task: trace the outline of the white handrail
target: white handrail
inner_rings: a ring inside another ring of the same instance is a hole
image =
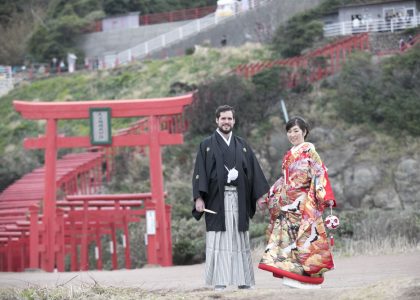
[[[245,12],[239,7],[233,10],[233,14],[229,16],[217,17],[214,13],[206,16],[200,19],[195,20],[164,34],[157,36],[152,39],[120,52],[111,54],[107,54],[103,56],[102,63],[99,67],[102,68],[111,68],[117,65],[126,64],[134,59],[138,60],[143,59],[153,52],[154,52],[169,46],[176,42],[191,36],[197,33],[208,29],[229,19]],[[249,6],[247,10],[251,10],[263,5],[274,0],[248,0]]]
[[[13,81],[13,75],[11,66],[6,66],[0,65],[0,97],[6,94],[12,89],[13,89],[14,84]]]
[[[363,20],[354,25],[352,21],[342,22],[324,25],[324,37],[330,37],[342,35],[347,35],[355,33],[370,32],[392,32],[405,29],[410,28],[416,27],[420,25],[420,16],[414,16],[414,17],[402,19],[393,18],[388,20],[382,19],[370,19],[363,21]]]

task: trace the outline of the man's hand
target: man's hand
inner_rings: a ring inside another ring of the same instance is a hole
[[[204,200],[200,197],[195,200],[195,207],[198,212],[203,212],[205,207]]]
[[[266,203],[265,198],[262,197],[257,200],[257,204],[260,210],[265,210],[265,209],[267,206],[267,201]]]

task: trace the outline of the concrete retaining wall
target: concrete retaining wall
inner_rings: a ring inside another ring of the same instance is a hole
[[[399,42],[402,37],[406,42],[408,38],[408,35],[403,33],[404,32],[395,32],[393,33],[389,32],[385,32],[383,33],[370,33],[369,35],[371,46],[372,53],[376,53],[377,52],[387,50],[398,50],[399,48]]]
[[[159,58],[163,56],[169,56],[178,55],[185,52],[186,49],[191,48],[197,45],[207,44],[213,47],[221,47],[221,40],[226,37],[226,46],[240,46],[248,42],[260,42],[265,43],[270,41],[275,31],[279,25],[287,21],[289,18],[298,13],[313,8],[323,1],[321,0],[278,0],[267,4],[254,10],[251,10],[241,15],[228,19],[217,26],[205,31],[201,32],[194,36],[174,44],[150,56],[153,58]]]
[[[288,20],[291,16],[317,6],[322,0],[275,0],[265,5],[237,16],[232,17],[205,31],[203,31],[194,36],[175,43],[150,55],[153,58],[162,58],[162,56],[171,56],[184,54],[186,49],[194,47],[196,45],[208,44],[213,47],[221,47],[221,40],[226,37],[227,46],[239,46],[249,42],[268,42],[278,26]],[[91,57],[114,53],[128,49],[148,40],[185,24],[190,21],[145,26],[135,29],[121,30],[113,32],[108,32],[87,34],[82,36],[79,41],[79,47],[84,51],[86,56]]]
[[[184,25],[191,21],[182,21],[177,22],[140,26],[141,27],[122,30],[117,30],[106,32],[100,32],[85,34],[79,37],[77,43],[78,43],[78,47],[82,49],[86,57],[93,57],[98,56],[100,57],[105,54],[116,53],[133,47],[141,43],[146,41]]]

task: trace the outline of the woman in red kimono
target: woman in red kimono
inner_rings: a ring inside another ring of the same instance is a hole
[[[317,288],[324,281],[323,273],[334,267],[332,255],[322,217],[324,208],[336,205],[326,169],[315,149],[314,145],[304,141],[309,132],[308,125],[302,117],[293,117],[286,125],[287,136],[293,147],[285,154],[282,164],[282,175],[271,188],[264,202],[259,203],[260,208],[267,204],[270,212],[270,223],[267,230],[268,243],[258,268],[274,273],[275,277],[283,278],[283,284],[299,288]]]

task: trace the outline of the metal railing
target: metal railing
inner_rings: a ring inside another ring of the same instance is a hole
[[[249,10],[252,10],[266,4],[274,0],[249,0],[249,5],[246,11],[243,10],[238,6],[234,9],[232,15],[228,16],[219,17],[214,13],[203,18],[195,20],[166,33],[128,49],[117,53],[104,55],[99,63],[99,68],[101,69],[112,68],[118,65],[126,64],[134,60],[139,60],[145,58],[154,52],[167,47],[177,42],[222,23],[229,19],[241,14]]]
[[[150,14],[139,15],[139,22],[138,20],[140,26],[173,22],[190,20],[200,18],[212,13],[216,10],[216,6],[209,6],[205,7],[201,7],[189,9],[185,9],[167,12]],[[84,31],[86,33],[99,32],[103,32],[103,19],[97,20],[86,27]]]
[[[382,19],[371,19],[363,21],[363,20],[355,24],[351,21],[328,24],[324,26],[324,36],[329,37],[367,32],[393,32],[410,28],[416,27],[420,25],[420,16],[413,16],[415,17],[406,18],[402,19],[394,18],[388,20]]]
[[[264,70],[275,67],[285,67],[285,74],[282,75],[282,79],[285,79],[285,87],[289,88],[293,88],[303,84],[311,84],[335,73],[339,71],[346,61],[348,54],[354,51],[365,51],[370,49],[369,37],[367,33],[352,35],[342,38],[334,42],[328,44],[321,48],[309,52],[303,55],[274,61],[265,61],[254,63],[239,65],[232,71],[236,74],[244,77],[250,79],[256,74]]]
[[[12,89],[13,89],[13,79],[11,66],[4,66],[0,65],[0,97],[6,94]]]
[[[216,6],[209,6],[207,7],[203,7],[173,11],[169,12],[140,15],[139,18],[139,23],[141,26],[144,25],[158,24],[162,23],[173,22],[188,20],[201,18],[207,15],[212,13],[216,10]]]

